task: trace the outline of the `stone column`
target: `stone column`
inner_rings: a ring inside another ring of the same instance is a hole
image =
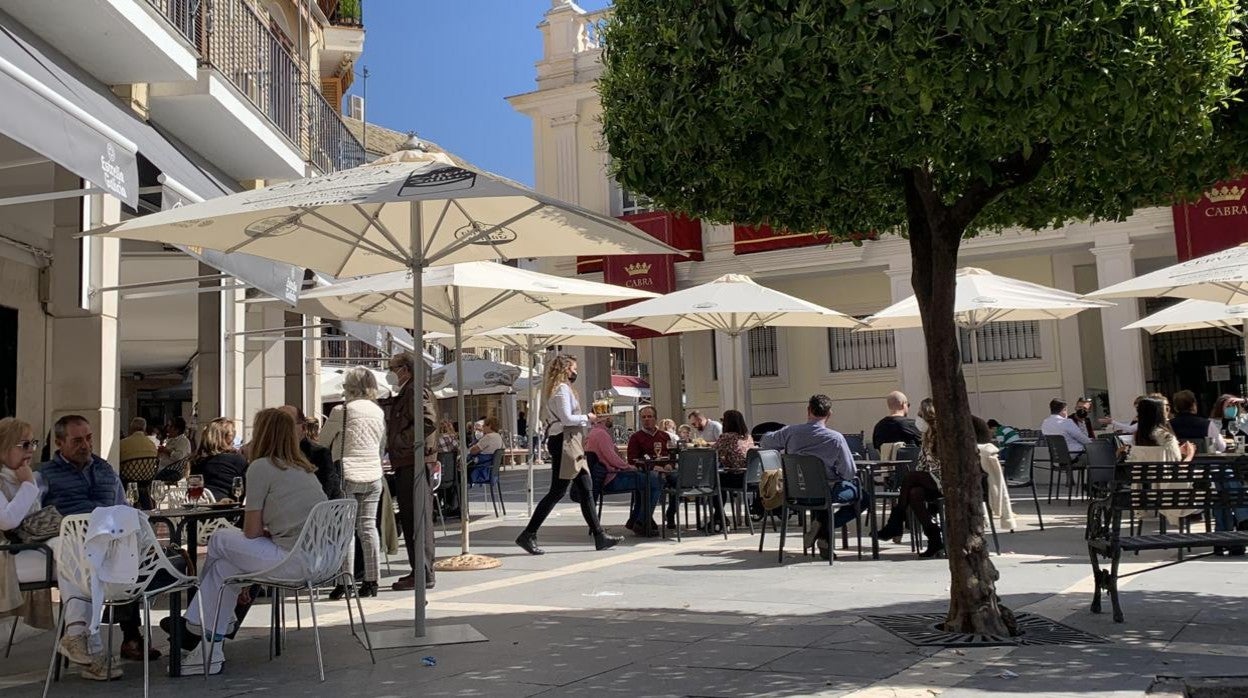
[[[681,335],[672,335],[643,341],[650,341],[650,380],[652,395],[652,401],[660,418],[670,417],[678,423],[684,422],[682,393],[683,387],[681,365]]]
[[[229,418],[242,425],[244,398],[243,380],[245,368],[244,338],[234,334],[245,329],[245,311],[239,307],[243,291],[202,291],[198,296],[198,349],[193,382],[193,398],[195,405],[195,425],[201,426],[218,417]],[[198,274],[209,275],[220,273],[214,268],[201,263]],[[221,280],[200,281],[201,288],[213,288],[223,285]],[[235,285],[236,281],[227,278],[225,285]]]
[[[1127,421],[1134,412],[1133,399],[1144,392],[1143,347],[1139,330],[1122,330],[1123,327],[1139,319],[1139,302],[1135,299],[1118,299],[1113,306],[1090,312],[1099,312],[1101,318],[1111,414],[1120,420]],[[1133,246],[1127,233],[1098,235],[1092,251],[1096,259],[1097,281],[1100,288],[1134,278]]]
[[[266,341],[250,340],[246,342],[246,395],[242,426],[245,439],[250,439],[255,414],[261,409],[280,406],[286,403],[285,341]],[[281,327],[285,324],[285,307],[282,303],[253,303],[247,308],[246,330],[251,331]]]
[[[912,416],[923,398],[930,397],[930,380],[928,374],[925,339],[922,329],[895,330],[894,343],[899,383],[899,389],[906,394],[912,404]],[[886,272],[890,280],[891,302],[895,303],[914,295],[911,283],[911,269],[910,259],[891,261]]]
[[[47,424],[50,430],[54,421],[67,414],[80,414],[92,423],[96,452],[116,465],[118,456],[119,418],[118,293],[90,293],[94,289],[119,284],[120,241],[115,239],[74,237],[84,230],[120,221],[120,201],[108,195],[91,195],[86,197],[57,200],[53,205],[52,226],[54,260],[50,268],[49,336],[47,371]],[[54,180],[57,189],[71,189],[83,186],[78,177],[58,167]]]
[[[745,418],[746,424],[754,424],[752,413],[752,394],[749,388],[751,376],[748,348],[748,333],[740,335],[735,339],[722,332],[714,332],[716,353],[720,408],[719,412],[730,409],[735,409],[741,412]],[[737,364],[733,363],[733,347],[735,343]],[[708,417],[717,419],[719,415],[707,415]]]
[[[1057,328],[1056,344],[1060,361],[1059,368],[1062,375],[1062,395],[1072,400],[1084,394],[1087,386],[1084,377],[1078,315],[1056,322]],[[1074,254],[1060,254],[1053,257],[1054,284],[1056,288],[1078,293],[1074,276]]]

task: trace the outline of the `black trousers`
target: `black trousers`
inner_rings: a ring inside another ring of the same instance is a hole
[[[935,514],[927,504],[940,498],[941,492],[939,485],[929,472],[923,471],[912,471],[905,474],[899,486],[899,498],[889,517],[886,528],[898,531],[903,530],[908,511],[914,511],[925,536],[930,540],[941,540],[941,531],[935,520]]]
[[[399,506],[399,520],[409,564],[414,575],[418,569],[423,569],[424,580],[427,584],[435,580],[433,564],[436,553],[434,530],[433,508],[435,504],[430,491],[426,468],[422,463],[416,466],[397,469],[396,487]],[[415,535],[415,514],[417,502],[416,496],[425,501],[424,512],[422,563],[418,567],[417,562]]]
[[[574,479],[563,479],[559,476],[562,457],[563,434],[549,436],[547,443],[551,456],[552,471],[550,489],[537,504],[532,517],[524,530],[526,534],[535,534],[558,502],[564,497],[570,487],[575,488],[584,519],[594,533],[602,533],[602,529],[597,517],[592,491],[592,482],[589,472],[585,470],[579,471]]]

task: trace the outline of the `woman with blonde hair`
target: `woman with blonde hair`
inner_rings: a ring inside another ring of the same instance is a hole
[[[220,591],[225,579],[231,576],[265,570],[282,561],[294,545],[314,506],[327,500],[314,472],[315,468],[303,455],[299,446],[299,429],[294,418],[281,409],[271,408],[257,413],[250,451],[252,461],[247,470],[247,491],[243,529],[221,529],[211,535],[202,567],[200,592],[206,617],[200,619],[198,606],[193,605],[186,614],[186,627],[191,634],[212,637],[209,674],[219,673],[224,661],[222,641],[231,630],[234,601],[241,588],[231,586],[222,597]],[[202,673],[205,643],[199,643],[183,663],[183,675]],[[225,600],[218,609],[218,598]]]
[[[581,507],[583,517],[593,533],[597,550],[605,550],[617,544],[622,538],[608,535],[602,527],[597,517],[592,494],[592,482],[584,453],[583,430],[597,422],[597,416],[580,414],[580,406],[572,387],[578,377],[576,358],[560,354],[548,363],[544,378],[543,391],[549,424],[547,434],[547,446],[551,456],[552,470],[550,489],[537,505],[528,524],[516,539],[516,544],[534,556],[545,553],[537,544],[536,535],[540,526],[571,486]]]
[[[217,418],[206,424],[202,430],[198,449],[191,468],[191,473],[203,475],[205,487],[219,500],[233,497],[232,486],[235,478],[245,478],[248,465],[246,460],[234,447],[236,429],[233,421],[226,418]]]
[[[0,532],[16,531],[26,518],[41,511],[40,491],[31,466],[40,441],[33,439],[33,429],[29,423],[12,417],[0,418]],[[90,591],[79,588],[69,578],[58,582],[63,609],[65,629],[57,651],[72,662],[81,666],[80,673],[84,678],[103,681],[109,680],[107,657],[102,653],[91,653],[88,631],[89,603],[81,600],[91,598]],[[47,562],[44,551],[26,550],[13,555],[0,552],[0,612],[12,612],[21,607],[20,582],[41,581],[46,576]],[[52,550],[54,556],[59,553],[59,536],[42,542]],[[121,667],[115,665],[110,678],[119,678],[122,674]],[[80,599],[72,603],[67,599]]]
[[[929,558],[939,555],[944,549],[943,537],[930,505],[941,496],[939,449],[939,437],[935,426],[937,418],[931,398],[926,398],[921,405],[919,415],[926,424],[915,468],[902,477],[899,487],[899,497],[884,528],[879,531],[878,536],[880,540],[895,539],[902,535],[908,511],[914,512],[928,541],[928,548],[920,553],[921,557]]]
[[[366,368],[357,365],[344,375],[343,388],[344,404],[332,408],[322,432],[321,442],[328,445],[334,461],[341,461],[343,496],[357,500],[355,528],[363,559],[363,580],[359,590],[360,596],[376,596],[378,589],[380,549],[380,538],[377,525],[377,515],[383,487],[383,474],[380,456],[386,433],[384,411],[375,401],[379,389],[374,374]],[[354,569],[355,545],[349,547],[343,572],[350,572]],[[339,585],[330,593],[330,599],[338,600],[346,594],[345,586]]]

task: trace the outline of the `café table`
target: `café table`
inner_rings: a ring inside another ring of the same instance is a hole
[[[173,545],[184,546],[192,565],[198,570],[198,532],[200,523],[206,521],[241,516],[244,512],[244,508],[236,503],[228,506],[207,505],[155,510],[149,513],[149,521],[153,523],[164,523],[170,531],[170,541]],[[169,594],[169,615],[172,625],[169,653],[169,674],[172,678],[181,676],[181,656],[182,598],[181,591]]]
[[[876,487],[886,485],[885,478],[891,476],[897,481],[896,473],[900,468],[912,466],[913,460],[856,459],[855,464],[858,470],[862,486],[870,488],[871,502],[871,509],[869,513],[872,530],[872,559],[879,560],[879,539],[875,533],[878,529],[878,521],[879,515],[876,510],[877,503],[882,506],[884,498],[892,498],[896,496],[896,492],[892,490],[887,490],[882,493]],[[880,497],[881,493],[888,496]]]
[[[666,468],[674,468],[676,461],[676,457],[673,453],[659,458],[650,457],[630,460],[629,463],[648,475],[640,489],[640,496],[642,500],[642,512],[651,511],[649,478],[648,473],[659,471],[661,476],[667,472]]]

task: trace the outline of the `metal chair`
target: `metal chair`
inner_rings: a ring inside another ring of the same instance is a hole
[[[678,452],[675,483],[671,485],[664,484],[661,502],[673,495],[677,500],[694,501],[700,522],[702,505],[714,502],[718,504],[720,522],[723,527],[723,537],[727,539],[727,521],[723,509],[723,501],[719,481],[716,455],[713,449],[695,448],[686,448]],[[676,534],[677,542],[681,540],[680,509],[678,506],[676,514],[677,518]],[[666,537],[666,517],[662,517],[661,534]],[[711,516],[708,512],[707,520],[709,533]],[[685,516],[685,525],[689,524],[687,510]]]
[[[19,591],[23,592],[50,589],[57,586],[54,551],[46,543],[32,543],[22,544],[10,543],[0,536],[0,555],[8,554],[14,556]],[[9,657],[19,621],[18,617],[14,616],[4,656]]]
[[[1043,532],[1044,528],[1034,477],[1034,455],[1036,444],[1032,443],[1016,443],[1011,445],[1006,461],[1002,464],[1003,476],[1007,489],[1021,488],[1025,487],[1030,488],[1040,528]]]
[[[784,501],[781,507],[780,517],[781,521],[778,562],[783,564],[783,552],[790,510],[806,513],[825,510],[830,524],[824,532],[829,552],[829,564],[833,563],[835,556],[832,552],[833,546],[833,532],[831,524],[833,515],[833,507],[825,468],[822,461],[813,456],[785,454],[781,457],[784,482]],[[760,534],[759,552],[762,552],[765,536],[765,527]]]
[[[438,452],[437,457],[439,467],[430,484],[432,493],[435,499],[436,506],[435,511],[440,521],[444,535],[447,535],[444,509],[446,505],[443,492],[449,489],[454,490],[457,486],[457,481],[455,477],[457,460],[455,452]]]
[[[354,576],[342,570],[349,546],[353,544],[357,503],[354,499],[340,499],[320,503],[313,507],[295,544],[282,561],[266,570],[225,578],[219,592],[216,609],[221,607],[226,589],[231,586],[261,585],[277,591],[273,602],[276,608],[282,603],[282,592],[308,592],[320,678],[323,683],[325,679],[314,589],[343,583],[346,590],[346,600],[351,633],[368,651],[371,660],[375,665],[375,658],[369,637],[362,604],[356,591]],[[212,633],[204,632],[205,676],[212,653]],[[356,633],[351,605],[354,596],[361,619],[363,639]],[[274,644],[277,626],[276,622],[271,627],[271,648]]]
[[[756,448],[748,449],[746,460],[746,468],[740,488],[724,488],[723,492],[727,495],[733,512],[733,526],[737,528],[737,506],[739,502],[751,536],[754,531],[747,501],[750,491],[757,492],[764,469],[764,465],[760,450]],[[778,452],[770,451],[778,456]]]
[[[1043,441],[1048,453],[1049,486],[1048,503],[1052,503],[1054,484],[1058,485],[1058,496],[1060,500],[1060,484],[1054,477],[1054,473],[1065,474],[1067,482],[1068,496],[1068,506],[1072,504],[1075,485],[1075,471],[1079,473],[1079,488],[1083,488],[1086,475],[1086,468],[1082,454],[1074,458],[1070,452],[1064,436],[1058,435],[1044,435]]]
[[[858,433],[851,433],[843,434],[847,445],[852,454],[856,457],[867,457],[867,448],[865,442],[864,434],[860,432]]]
[[[183,573],[170,562],[146,518],[140,517],[138,536],[138,574],[135,582],[130,584],[111,583],[105,586],[104,605],[110,616],[105,646],[108,650],[108,672],[112,667],[112,608],[141,601],[144,615],[144,647],[151,647],[151,600],[162,594],[199,589],[198,578]],[[73,585],[82,590],[91,590],[94,568],[85,551],[86,536],[92,513],[64,517],[60,531],[60,545],[57,567],[58,577],[63,580],[73,580]],[[58,647],[65,630],[67,604],[71,602],[92,604],[91,597],[62,597],[43,696],[47,696],[57,667],[59,655]],[[150,662],[147,652],[143,652],[144,680],[144,697],[150,693]],[[203,618],[202,596],[197,593],[195,598]],[[204,675],[208,673],[208,663],[205,658]]]

